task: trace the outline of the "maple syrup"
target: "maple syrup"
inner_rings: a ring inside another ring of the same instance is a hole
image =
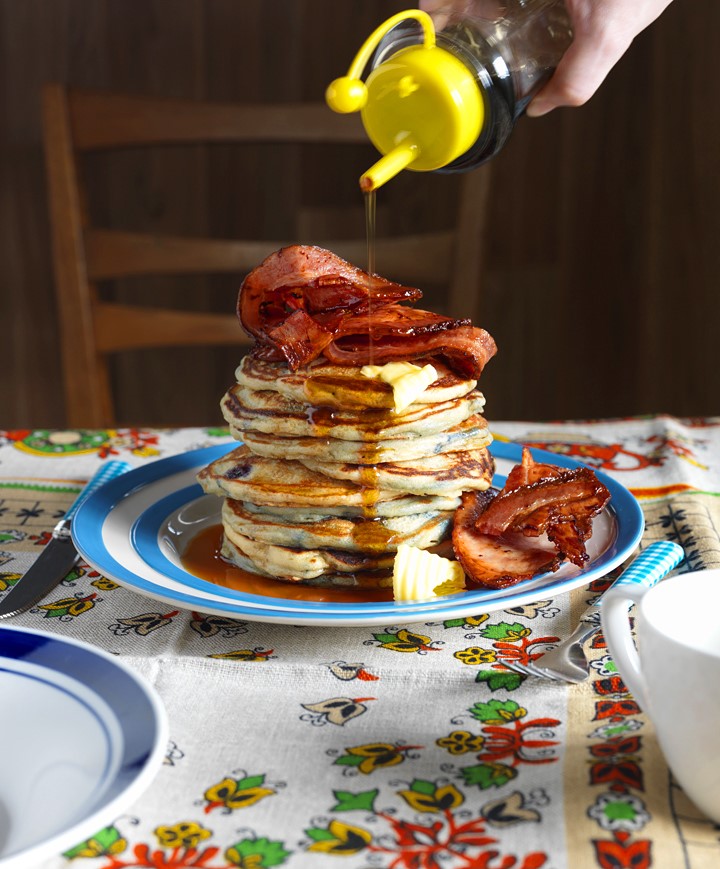
[[[376,266],[375,260],[376,230],[376,194],[375,189],[371,189],[363,191],[365,207],[366,239],[367,248],[367,259],[366,270],[370,275],[374,274]]]
[[[394,600],[392,588],[334,587],[311,586],[264,577],[228,563],[220,556],[223,534],[222,524],[216,524],[206,528],[193,537],[181,559],[184,568],[194,576],[220,586],[245,593],[274,598],[334,603],[382,602]]]

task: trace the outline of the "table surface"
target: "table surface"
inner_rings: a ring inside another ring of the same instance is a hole
[[[117,655],[156,686],[170,717],[170,738],[164,763],[148,791],[96,839],[74,850],[75,864],[92,869],[131,867],[368,867],[526,869],[584,869],[588,867],[719,867],[720,830],[689,803],[666,769],[652,726],[619,679],[600,634],[590,643],[591,677],[575,686],[516,676],[502,667],[502,660],[532,646],[539,650],[569,633],[584,607],[613,580],[619,570],[578,590],[526,606],[440,622],[347,628],[263,624],[176,610],[120,587],[82,562],[32,610],[6,622],[87,641]],[[677,571],[720,566],[720,418],[687,420],[659,416],[634,419],[548,423],[496,422],[495,439],[523,443],[575,457],[626,485],[640,501],[647,523],[641,546],[658,539],[672,539],[684,546],[687,558]],[[225,429],[123,430],[86,432],[0,431],[0,595],[20,579],[83,484],[105,460],[120,458],[135,466],[228,439]],[[53,869],[69,865],[60,854],[43,865]]]

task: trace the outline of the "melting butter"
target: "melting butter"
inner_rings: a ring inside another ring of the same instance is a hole
[[[382,366],[374,365],[362,366],[361,374],[371,379],[379,378],[390,385],[393,390],[395,411],[400,412],[413,403],[438,377],[436,369],[430,364],[421,367],[409,362],[403,361],[388,363]]]
[[[398,601],[425,600],[441,595],[453,594],[465,590],[465,576],[460,564],[433,553],[405,544],[399,544],[394,561],[393,572],[393,587],[394,599]]]

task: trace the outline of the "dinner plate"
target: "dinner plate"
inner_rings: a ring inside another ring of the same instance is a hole
[[[114,821],[149,785],[165,755],[167,740],[167,718],[159,698],[147,683],[114,657],[87,644],[40,631],[4,626],[0,628],[0,708],[6,741],[3,747],[0,780],[0,868],[25,869],[51,858],[89,838]]]
[[[85,501],[73,520],[73,538],[83,558],[105,576],[144,595],[183,608],[235,618],[290,624],[353,626],[406,623],[459,617],[514,607],[553,596],[590,582],[623,562],[637,547],[644,528],[643,513],[629,490],[602,473],[596,474],[611,492],[610,506],[594,519],[594,533],[588,544],[589,563],[582,570],[566,562],[555,572],[544,573],[505,589],[474,589],[428,601],[405,602],[334,602],[288,599],[236,591],[195,576],[183,568],[182,555],[189,541],[204,528],[220,523],[221,498],[204,494],[194,479],[198,471],[237,445],[233,442],[191,451],[130,471],[100,488]],[[521,445],[495,442],[490,446],[498,468],[492,484],[502,488],[508,470],[521,459]],[[571,468],[581,466],[576,460],[539,450],[532,450],[535,460]]]

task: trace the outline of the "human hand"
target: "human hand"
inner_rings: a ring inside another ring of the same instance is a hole
[[[560,106],[579,106],[585,103],[596,91],[612,68],[627,50],[635,37],[658,17],[672,0],[565,0],[574,31],[574,39],[548,82],[532,100],[525,111],[528,116],[538,117]]]
[[[672,0],[564,0],[575,32],[573,41],[547,83],[528,105],[526,115],[538,117],[560,106],[580,106],[589,100],[638,34],[654,21]],[[421,0],[420,7],[432,15],[437,28],[442,29],[450,12],[492,18],[500,14],[506,0]]]

